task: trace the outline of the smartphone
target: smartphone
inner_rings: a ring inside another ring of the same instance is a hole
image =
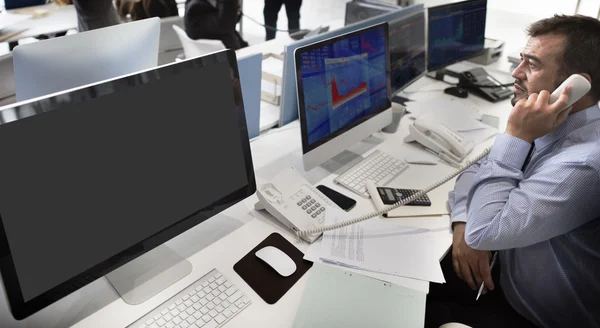
[[[340,193],[330,188],[323,185],[318,185],[316,188],[342,209],[346,211],[349,211],[357,205],[355,200]]]

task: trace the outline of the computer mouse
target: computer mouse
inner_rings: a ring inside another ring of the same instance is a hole
[[[266,246],[258,251],[254,254],[270,266],[283,277],[287,277],[291,275],[295,272],[297,268],[295,263],[289,256],[279,249],[275,247],[271,246]]]
[[[466,89],[459,87],[449,87],[444,90],[445,93],[456,97],[463,98],[467,98],[468,96],[468,92]]]

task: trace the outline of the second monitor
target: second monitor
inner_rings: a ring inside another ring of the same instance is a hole
[[[382,23],[377,25],[299,48],[295,52],[295,58],[304,169],[309,170],[321,164],[347,149],[356,143],[391,123],[390,61],[389,57],[388,24]],[[335,181],[367,198],[369,197],[362,177],[344,173]],[[370,178],[384,184],[403,171],[399,165],[389,165],[390,172],[376,169],[378,175]],[[370,156],[358,165],[364,166],[363,173],[372,172],[371,166],[395,160],[379,151],[382,157],[376,159]],[[352,181],[344,178],[354,176]]]

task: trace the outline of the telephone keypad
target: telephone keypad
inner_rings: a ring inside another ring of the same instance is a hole
[[[291,197],[292,202],[298,204],[296,205],[304,211],[304,212],[320,224],[324,224],[325,205],[321,205],[321,202],[328,203],[319,197],[314,197],[310,195],[314,191],[308,186],[304,185],[300,190]]]

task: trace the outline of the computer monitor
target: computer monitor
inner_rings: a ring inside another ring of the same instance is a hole
[[[235,53],[231,49],[175,63],[2,108],[0,113],[12,109],[14,120],[0,122],[0,146],[3,151],[0,170],[7,173],[0,184],[0,270],[11,311],[15,319],[22,319],[109,273],[109,282],[122,267],[132,268],[132,261],[147,252],[253,194],[256,188],[241,92],[235,80],[239,78]],[[152,284],[144,270],[145,275],[130,277],[132,286],[146,287]],[[135,288],[130,295],[151,296],[159,292],[137,293]]]
[[[69,89],[147,69],[157,66],[160,29],[160,19],[156,17],[147,19],[69,35],[17,46],[13,52],[17,101],[22,101],[64,90]]]
[[[26,7],[42,5],[46,4],[47,0],[4,0],[5,8],[8,10],[12,9],[16,9]]]
[[[390,62],[389,58],[388,23],[380,24],[295,49],[295,57],[304,169],[309,170],[321,164],[361,140],[391,123]]]
[[[396,11],[402,8],[402,7],[389,3],[373,0],[354,0],[346,3],[345,16],[345,25],[349,25],[369,18],[393,11]]]
[[[428,60],[427,67],[428,71],[436,71],[454,63],[468,59],[481,53],[484,49],[487,4],[487,0],[471,0],[428,8]]]
[[[384,22],[392,21],[415,13],[423,10],[423,4],[418,4],[381,15],[334,30],[316,36],[311,38],[306,38],[286,46],[284,52],[285,57],[284,62],[282,82],[282,93],[280,103],[280,120],[279,125],[283,126],[297,119],[299,110],[296,89],[296,78],[295,74],[296,70],[294,60],[294,50],[300,47],[361,29],[370,26]]]

